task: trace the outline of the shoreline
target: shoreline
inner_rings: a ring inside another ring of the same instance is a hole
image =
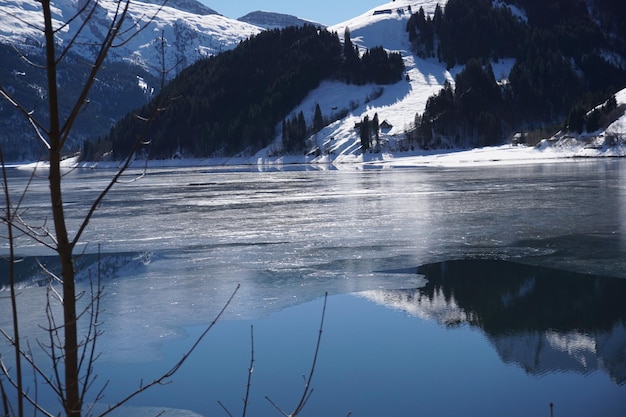
[[[176,158],[156,160],[134,160],[128,168],[165,168],[218,167],[241,166],[274,168],[287,166],[306,165],[312,167],[350,167],[377,168],[460,167],[508,165],[524,165],[538,163],[552,163],[579,160],[626,158],[626,145],[619,145],[611,147],[591,148],[582,145],[574,146],[560,146],[553,144],[543,144],[533,147],[508,144],[490,147],[467,149],[451,149],[427,151],[422,150],[397,153],[384,152],[375,154],[325,155],[314,157],[303,155],[289,155],[272,157],[262,154],[246,157],[188,158]],[[61,162],[63,168],[68,169],[80,168],[95,169],[116,169],[121,165],[120,161],[79,162],[77,157],[70,157]],[[22,170],[38,170],[47,168],[47,163],[39,162],[7,163],[6,167],[12,167]]]

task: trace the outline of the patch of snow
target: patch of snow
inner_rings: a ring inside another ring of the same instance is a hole
[[[517,17],[521,22],[528,23],[528,18],[526,12],[522,9],[517,6],[510,4],[504,3],[503,1],[499,0],[494,0],[493,2],[493,6],[496,7],[504,8],[505,7],[509,9],[513,15],[513,16]]]
[[[601,50],[601,56],[604,60],[612,65],[617,68],[625,68],[626,66],[626,62],[623,57],[616,53],[609,51],[605,50]]]
[[[495,78],[499,85],[508,84],[509,76],[512,69],[516,62],[515,58],[507,58],[505,59],[501,59],[492,63],[492,67]]]
[[[139,88],[140,88],[145,92],[147,91],[148,85],[143,78],[144,77],[137,76],[137,80]]]

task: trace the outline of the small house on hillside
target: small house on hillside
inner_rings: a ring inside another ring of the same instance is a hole
[[[383,131],[387,131],[392,129],[393,127],[392,123],[391,125],[387,120],[384,120],[380,125],[380,129]]]

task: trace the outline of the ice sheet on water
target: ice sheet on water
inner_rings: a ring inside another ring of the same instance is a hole
[[[75,257],[74,262],[77,281],[85,281],[101,279],[106,280],[122,276],[132,275],[139,272],[142,268],[150,262],[153,255],[151,252],[131,252],[127,253],[84,254]],[[44,286],[54,281],[53,275],[60,278],[60,267],[58,256],[32,256],[18,257],[14,263],[15,273],[15,280],[21,289],[33,286]],[[8,290],[9,278],[8,258],[0,257],[0,292]]]
[[[123,406],[113,411],[108,415],[112,417],[125,417],[129,416],[138,417],[152,417],[156,416],[169,417],[202,417],[201,415],[189,410],[168,408],[154,407]],[[108,410],[110,405],[105,404],[94,404],[92,415],[99,415]]]
[[[388,272],[394,266],[411,265],[414,261],[408,257],[395,255],[374,257],[363,250],[363,257],[349,257],[350,250],[329,249],[336,257],[329,257],[323,250],[311,248],[318,256],[300,252],[292,257],[285,253],[284,258],[270,259],[266,253],[286,252],[284,246],[238,245],[199,248],[141,253],[122,253],[101,255],[100,265],[103,275],[104,296],[101,301],[99,328],[104,334],[98,341],[98,350],[102,352],[102,360],[129,363],[151,362],[162,358],[161,345],[168,340],[187,336],[184,327],[211,323],[239,282],[242,287],[224,316],[225,320],[254,319],[264,317],[288,307],[322,297],[324,293],[339,294],[378,288],[416,288],[424,283],[414,271]],[[24,285],[18,299],[20,309],[28,313],[21,316],[21,330],[36,347],[35,340],[46,340],[47,336],[41,325],[45,323],[46,286],[31,285],[35,281],[29,279],[30,286]],[[79,292],[89,293],[90,287],[89,275],[94,275],[98,264],[96,255],[84,256],[77,288]],[[9,302],[0,304],[0,328],[11,329]],[[36,266],[34,258],[28,258],[28,262]],[[55,312],[60,315],[60,307],[57,302]],[[44,260],[51,266],[54,258]]]

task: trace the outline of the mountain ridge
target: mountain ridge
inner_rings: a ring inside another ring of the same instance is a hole
[[[316,26],[325,27],[322,24],[304,19],[291,15],[273,12],[263,11],[262,10],[251,12],[237,19],[237,20],[270,30],[275,29],[284,28],[290,26],[301,26],[307,24],[311,24]]]
[[[86,138],[107,132],[114,122],[126,113],[146,102],[158,92],[161,83],[159,79],[164,70],[166,78],[171,78],[181,70],[197,60],[233,48],[242,40],[263,30],[259,27],[224,17],[195,0],[172,0],[162,7],[158,0],[131,1],[126,23],[118,47],[113,48],[105,61],[104,68],[115,68],[115,73],[109,73],[109,77],[99,76],[97,86],[91,90],[89,111],[82,114],[68,141],[68,154],[79,150]],[[22,98],[21,102],[29,111],[33,109],[42,121],[47,121],[47,110],[42,104],[46,92],[44,74],[21,58],[26,57],[33,62],[40,62],[43,56],[43,34],[40,29],[43,25],[41,9],[36,0],[5,0],[0,5],[0,44],[9,47],[3,50],[3,67],[0,71],[0,85],[8,91],[12,91]],[[102,0],[92,3],[94,13],[67,55],[68,66],[62,66],[65,76],[58,78],[64,93],[61,105],[64,112],[73,96],[69,92],[80,82],[115,11],[116,2],[112,0]],[[5,147],[5,156],[15,161],[38,159],[39,143],[31,140],[31,127],[25,119],[13,111],[13,107],[3,100],[0,104],[0,143]],[[75,13],[82,4],[71,0],[53,0],[53,26],[63,29],[56,33],[60,48],[68,44],[78,32],[81,22],[79,18],[62,27],[63,22]],[[124,86],[124,99],[120,101],[121,91],[116,85]]]
[[[353,44],[363,54],[367,49],[379,45],[384,46],[385,50],[400,53],[405,65],[405,80],[380,89],[373,85],[351,86],[335,81],[324,81],[287,115],[288,120],[302,112],[308,126],[313,123],[316,105],[320,106],[325,116],[336,110],[347,110],[345,117],[330,123],[309,139],[310,151],[320,154],[319,159],[341,159],[352,160],[361,154],[359,133],[355,128],[366,116],[371,121],[375,116],[388,127],[381,134],[379,149],[385,152],[396,152],[416,146],[406,142],[408,132],[412,132],[417,125],[418,114],[424,112],[431,97],[436,96],[447,83],[454,88],[457,76],[466,68],[464,64],[452,65],[430,56],[420,56],[406,32],[408,20],[422,8],[425,15],[432,20],[439,8],[443,11],[448,2],[439,3],[433,0],[413,1],[398,1],[383,4],[345,22],[329,27],[329,31],[337,33],[343,42],[347,27]],[[494,81],[503,88],[510,82],[511,71],[516,67],[516,59],[504,56],[487,58],[494,74]],[[506,8],[524,24],[536,16],[524,9],[522,0],[490,2],[495,7]],[[612,66],[625,66],[624,55],[619,48],[612,50],[608,48],[598,55],[601,60],[612,61]],[[605,9],[593,9],[593,24],[605,23],[615,33],[620,33],[620,26],[606,16]],[[281,146],[281,126],[277,124],[275,140],[266,150],[251,150],[265,155],[277,152]],[[454,141],[444,135],[438,139],[439,146],[451,147]],[[605,99],[589,97],[584,100],[588,108]],[[140,64],[147,47],[134,56],[134,63]],[[615,3],[611,0],[591,0],[592,4]],[[157,51],[160,44],[152,38],[151,49]],[[257,34],[262,30],[257,26],[249,25]],[[210,18],[226,19],[218,15],[209,15]],[[615,34],[613,45],[620,45]],[[625,85],[617,85],[613,93]],[[152,72],[159,66],[151,64]],[[504,142],[508,138],[501,135],[500,140]],[[556,3],[562,0],[552,0],[549,4]],[[195,55],[201,55],[198,50],[194,49]],[[169,39],[169,31],[163,34]]]

